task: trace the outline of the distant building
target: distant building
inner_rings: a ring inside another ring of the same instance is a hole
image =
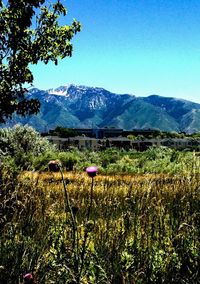
[[[200,150],[200,139],[184,138],[163,138],[165,139],[158,138],[154,138],[148,139],[146,138],[134,140],[129,139],[120,135],[123,130],[122,129],[108,128],[101,129],[81,129],[80,132],[83,135],[72,137],[67,138],[63,138],[56,136],[50,135],[45,137],[50,141],[55,144],[59,150],[66,150],[71,148],[69,147],[77,147],[79,150],[90,149],[94,151],[102,150],[107,148],[114,147],[121,149],[129,150],[130,149],[134,149],[138,151],[144,151],[153,146],[160,147],[158,146],[163,146],[167,147],[181,150],[186,149],[196,149]],[[91,136],[86,136],[85,133],[86,133]]]
[[[76,147],[80,150],[87,149],[95,150],[99,150],[99,149],[101,145],[97,139],[84,136],[79,136],[66,138],[62,138],[57,136],[49,136],[45,137],[51,142],[56,145],[59,150],[66,150],[70,148],[72,146]]]
[[[109,141],[109,147],[116,147],[116,148],[128,150],[132,148],[132,141],[129,139],[125,137],[114,137],[106,139]]]
[[[99,150],[100,146],[100,145],[97,139],[95,138],[88,137],[82,136],[76,136],[78,137],[70,138],[70,142],[74,143],[75,147],[76,145],[79,150],[88,149],[90,149],[96,151],[94,150]]]
[[[123,132],[123,136],[133,135],[136,136],[143,136],[147,138],[151,136],[154,136],[155,138],[155,134],[156,135],[160,132],[159,130],[151,129],[135,129],[131,130],[126,130],[128,131],[124,130]]]
[[[69,138],[62,138],[58,136],[54,136],[48,135],[50,136],[46,136],[46,139],[50,142],[56,145],[59,150],[66,150],[69,144],[70,144],[69,142]]]
[[[89,137],[99,139],[103,139],[104,137],[108,138],[109,137],[116,137],[122,135],[123,131],[123,129],[114,128],[110,128],[104,127],[106,128],[98,128],[90,129],[84,128],[86,129],[72,129],[80,135],[85,135]]]
[[[187,138],[174,138],[168,139],[166,138],[161,140],[161,144],[162,146],[166,146],[172,148],[181,149],[197,147],[200,147],[200,140]]]

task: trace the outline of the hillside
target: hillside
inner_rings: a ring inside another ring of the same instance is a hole
[[[25,118],[15,116],[12,121],[6,123],[11,126],[17,122],[24,124],[28,123],[39,131],[44,131],[60,126],[74,128],[79,128],[111,127],[122,128],[126,130],[130,130],[136,128],[146,128],[159,129],[165,131],[183,131],[190,133],[200,131],[200,104],[184,100],[173,98],[169,98],[153,95],[146,97],[138,97],[127,94],[116,94],[108,91],[102,88],[97,88],[82,86],[69,85],[44,91],[36,88],[29,90],[28,98],[38,98],[41,103],[41,109],[38,115]]]

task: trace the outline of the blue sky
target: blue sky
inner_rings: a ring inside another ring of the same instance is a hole
[[[46,89],[53,88],[71,83],[79,85],[102,87],[112,92],[133,94],[137,96],[147,96],[152,94],[187,99],[200,103],[200,0],[194,0],[95,0],[69,0],[63,1],[68,9],[67,24],[74,18],[82,22],[82,31],[73,39],[74,52],[72,57],[59,61],[58,67],[53,64],[40,64],[32,67],[35,80],[34,85],[39,88]]]

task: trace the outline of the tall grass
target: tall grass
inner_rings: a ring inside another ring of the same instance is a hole
[[[81,265],[85,232],[87,232],[84,260],[79,283],[160,283],[200,283],[199,265],[200,261],[200,217],[199,213],[200,205],[200,177],[196,168],[193,172],[179,175],[162,174],[97,176],[94,181],[93,201],[89,221],[87,220],[88,208],[90,201],[90,192],[91,180],[85,174],[77,173],[64,174],[72,208],[77,223],[76,238],[76,247],[73,246],[73,237],[69,211],[65,216],[63,189],[62,181],[59,173],[45,173],[41,174],[25,173],[13,175],[8,170],[2,174],[1,190],[2,194],[1,240],[0,255],[0,283],[19,283],[20,275],[31,271],[38,283],[77,283],[77,274]]]

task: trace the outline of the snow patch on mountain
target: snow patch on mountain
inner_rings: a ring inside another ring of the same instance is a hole
[[[68,91],[68,87],[67,89],[63,90],[65,89],[57,90],[59,89],[52,89],[48,90],[48,94],[53,95],[63,96],[68,97],[69,96]]]
[[[54,88],[47,90],[48,94],[60,96],[69,97],[71,93],[72,94],[74,93],[73,90],[74,88],[75,92],[76,93],[86,91],[88,88],[84,86],[77,86],[73,84],[66,84],[68,85],[61,86],[55,89],[52,89]]]

